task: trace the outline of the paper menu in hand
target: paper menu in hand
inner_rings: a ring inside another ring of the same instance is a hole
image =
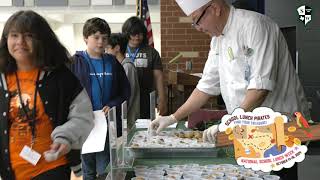
[[[106,140],[106,136],[108,127],[107,126],[107,122],[105,114],[102,110],[97,110],[99,111],[94,111],[94,127],[91,131],[88,137],[84,143],[82,147],[82,154],[92,153],[95,152],[99,152],[103,151],[105,146]]]

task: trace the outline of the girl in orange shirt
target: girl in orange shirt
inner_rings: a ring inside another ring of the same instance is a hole
[[[52,30],[44,18],[32,11],[19,11],[11,16],[6,23],[4,29],[0,43],[0,66],[1,72],[0,109],[2,115],[0,118],[0,131],[5,133],[0,138],[0,174],[3,179],[10,179],[24,180],[28,179],[37,180],[52,180],[56,179],[63,180],[70,180],[70,164],[75,165],[69,157],[75,152],[71,149],[76,149],[80,150],[83,143],[90,132],[92,125],[91,119],[93,118],[91,104],[86,102],[90,102],[88,96],[75,76],[66,68],[65,64],[68,60],[68,53],[64,46],[60,43]]]

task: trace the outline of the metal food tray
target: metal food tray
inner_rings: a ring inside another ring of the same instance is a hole
[[[129,146],[128,148],[131,155],[136,158],[148,158],[175,157],[217,157],[217,153],[218,149],[215,147],[131,147],[133,139],[133,138],[130,141]],[[136,132],[133,137],[138,133]]]

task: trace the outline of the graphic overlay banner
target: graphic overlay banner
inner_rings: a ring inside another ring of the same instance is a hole
[[[299,15],[300,22],[301,21],[303,22],[305,26],[312,20],[312,8],[308,6],[302,5],[304,6],[300,6],[297,10]]]
[[[272,109],[264,107],[260,107],[250,112],[244,112],[244,110],[240,108],[236,109],[231,115],[226,115],[222,118],[222,122],[219,126],[219,131],[227,134],[229,140],[233,141],[236,160],[238,164],[243,166],[246,168],[250,168],[256,171],[260,170],[265,172],[278,171],[284,168],[289,168],[293,166],[295,162],[300,162],[304,160],[307,149],[306,145],[301,145],[301,142],[299,138],[294,137],[292,133],[296,131],[296,126],[289,126],[285,135],[285,128],[284,123],[288,123],[288,118],[284,115],[278,112],[274,112]]]

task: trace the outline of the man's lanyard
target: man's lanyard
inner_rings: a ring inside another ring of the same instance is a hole
[[[131,51],[129,45],[127,45],[127,51],[129,55],[129,57],[134,64],[136,57],[136,56],[140,49],[140,47],[137,48],[133,54]]]
[[[36,103],[38,88],[37,83],[36,82],[35,84],[34,100],[33,109],[31,117],[28,115],[28,111],[25,109],[28,108],[24,105],[22,97],[20,84],[17,72],[15,72],[18,93],[21,106],[22,106],[22,110],[23,110],[28,120],[30,121],[29,124],[31,128],[32,136],[31,149],[35,141],[36,136],[35,131],[36,133]],[[40,71],[39,69],[37,76],[37,82],[39,79]]]
[[[100,91],[100,102],[102,106],[103,104],[103,99],[104,93],[103,89],[104,85],[103,87],[104,83],[104,78],[102,75],[102,80],[101,85],[97,74],[97,72],[94,66],[91,61],[92,61],[92,59],[86,51],[85,53],[88,59],[89,63],[89,64],[92,68],[95,74],[95,77],[98,83],[98,84]],[[103,72],[102,72],[104,76],[105,70],[105,62],[103,58],[102,57],[103,68]]]

